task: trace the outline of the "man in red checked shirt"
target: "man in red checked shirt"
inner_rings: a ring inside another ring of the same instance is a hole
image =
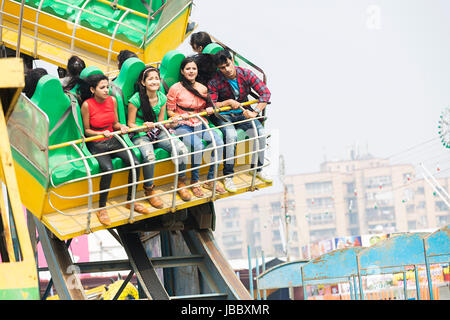
[[[235,150],[237,139],[237,134],[236,129],[243,129],[250,138],[255,137],[253,126],[253,122],[257,129],[259,146],[257,170],[257,177],[265,182],[272,182],[272,180],[262,169],[264,162],[264,149],[266,146],[266,140],[264,128],[259,120],[255,119],[251,121],[241,122],[240,121],[258,117],[269,101],[271,94],[269,90],[263,82],[250,70],[235,66],[228,50],[221,50],[215,54],[215,59],[218,70],[208,84],[209,93],[212,100],[218,108],[226,106],[231,106],[232,110],[219,113],[223,119],[213,116],[211,116],[213,123],[217,126],[233,123],[236,124],[218,128],[223,132],[225,145],[225,156],[226,160],[223,167],[224,183],[225,189],[230,192],[236,192],[237,190],[233,182],[232,175],[234,174]],[[252,88],[259,96],[259,102],[255,107],[242,110],[241,103],[247,101]]]

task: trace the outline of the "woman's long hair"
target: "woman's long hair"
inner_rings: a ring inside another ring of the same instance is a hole
[[[79,100],[80,106],[86,100],[92,97],[93,96],[91,90],[90,92],[90,88],[94,88],[95,89],[100,81],[105,80],[109,80],[107,76],[103,74],[94,74],[89,76],[84,79],[80,79],[79,83],[80,85],[78,89]]]
[[[77,56],[72,56],[68,61],[67,68],[70,78],[70,79],[63,89],[65,90],[63,91],[70,91],[75,85],[80,83],[80,77],[79,79],[80,74],[86,66],[85,67],[85,62],[80,58]]]
[[[205,96],[201,95],[193,86],[192,83],[185,78],[181,71],[184,69],[187,64],[193,62],[197,65],[197,63],[194,57],[186,57],[181,63],[180,68],[179,79],[182,86],[197,97],[203,100],[207,103],[207,107],[208,106],[214,107],[210,97],[209,93]]]
[[[141,72],[139,76],[136,84],[138,88],[140,103],[144,118],[144,121],[151,122],[157,122],[157,116],[154,111],[152,106],[151,106],[145,85],[142,84],[148,76],[152,71],[157,72],[159,79],[160,75],[159,69],[151,66],[146,68]]]

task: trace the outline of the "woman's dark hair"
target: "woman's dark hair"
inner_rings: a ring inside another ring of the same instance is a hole
[[[208,93],[206,97],[200,94],[192,85],[192,83],[185,78],[181,71],[184,69],[187,64],[193,62],[197,65],[197,64],[194,57],[186,57],[181,63],[180,68],[179,79],[182,86],[197,97],[198,97],[203,100],[206,101],[208,106],[213,106],[209,95]]]
[[[70,79],[64,88],[64,91],[70,91],[75,85],[79,83],[79,79],[80,74],[86,66],[85,67],[85,63],[80,57],[76,56],[73,56],[69,58],[67,65],[67,69]]]
[[[140,105],[144,116],[144,121],[151,122],[157,122],[157,117],[150,103],[149,99],[145,85],[142,84],[150,73],[151,72],[157,72],[159,78],[160,74],[159,69],[151,66],[144,69],[140,74],[136,83],[138,89],[140,101]]]
[[[198,54],[194,56],[193,57],[197,65],[198,69],[198,75],[196,80],[206,86],[208,86],[208,83],[210,79],[214,76],[217,70],[217,67],[215,62],[214,55],[210,54],[206,54],[202,53],[203,54]]]
[[[208,44],[212,43],[212,41],[208,33],[204,32],[198,32],[192,34],[190,40],[190,44],[193,49],[194,45],[197,47],[201,46],[204,49]]]
[[[107,76],[103,74],[94,74],[89,76],[84,79],[80,79],[80,85],[77,92],[80,98],[80,106],[86,100],[92,97],[92,93],[89,88],[96,88],[100,81],[105,80],[109,80]]]
[[[120,70],[123,64],[128,58],[135,57],[137,58],[138,57],[137,54],[129,50],[123,50],[121,51],[120,51],[117,57],[118,65],[119,70]]]
[[[44,68],[37,68],[33,69],[29,69],[25,75],[25,86],[23,90],[23,92],[28,98],[32,97],[36,89],[38,82],[42,76],[49,74],[48,73]]]

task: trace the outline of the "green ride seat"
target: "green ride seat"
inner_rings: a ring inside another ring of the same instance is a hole
[[[202,53],[211,54],[215,54],[220,51],[225,49],[217,43],[213,43],[215,42],[209,44],[203,49]],[[235,58],[234,61],[235,66],[239,66],[239,64],[237,60]]]
[[[49,131],[51,132],[63,115],[71,106],[70,98],[64,93],[60,81],[55,77],[50,75],[46,75],[39,80],[35,93],[31,99],[40,108],[46,113],[49,119]],[[49,151],[48,155],[49,159],[49,170],[52,174],[52,179],[54,186],[73,179],[84,177],[87,175],[86,170],[82,161],[77,161],[58,166],[60,163],[81,157],[73,147],[69,146]],[[53,145],[69,141],[80,139],[81,135],[75,120],[71,112],[65,120],[52,134],[49,138],[49,145]],[[99,172],[98,164],[95,159],[88,159],[88,163],[93,175]],[[82,126],[81,114],[77,113],[78,123]],[[85,146],[78,144],[84,153],[89,151]],[[76,108],[80,109],[77,103]],[[57,167],[53,172],[52,169]]]
[[[136,15],[132,13],[128,13],[123,19],[122,22],[124,25],[119,26],[117,31],[116,38],[126,41],[130,41],[136,45],[140,45],[144,39],[144,34],[137,31],[135,29],[145,32],[147,28],[147,19],[143,17]],[[148,13],[147,9],[144,6],[141,1],[129,0],[123,0],[118,2],[118,4],[123,6],[140,12],[146,14]],[[151,35],[155,30],[162,12],[161,10],[150,22],[148,28],[148,35]],[[151,8],[154,13],[163,5],[164,0],[151,0]],[[128,26],[133,27],[133,29],[126,27]]]
[[[215,42],[209,44],[203,49],[202,53],[210,54],[214,54],[222,50],[224,50],[224,48],[217,43],[213,43]]]
[[[42,10],[48,13],[55,15],[64,19],[68,19],[74,21],[77,15],[80,10],[78,8],[82,6],[82,4],[87,0],[65,0],[63,1],[74,6],[67,5],[60,2],[49,0],[45,0],[42,5]],[[39,5],[39,0],[38,3]]]
[[[180,66],[182,61],[186,56],[178,50],[171,50],[166,53],[163,58],[160,65],[160,74],[161,78],[167,85],[167,91],[162,82],[161,90],[166,96],[169,88],[174,84],[179,81]]]
[[[104,34],[111,35],[114,31],[116,24],[115,22],[110,20],[111,19],[115,20],[115,21],[119,20],[121,16],[124,12],[121,10],[115,10],[110,6],[106,4],[96,1],[90,1],[84,8],[88,11],[83,11],[80,17],[80,24],[84,26],[95,30],[99,32]],[[91,12],[96,14],[89,13]]]

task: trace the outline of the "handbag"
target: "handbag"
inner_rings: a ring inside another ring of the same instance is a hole
[[[152,129],[148,131],[147,130],[147,134],[151,142],[158,140],[158,135],[160,134],[161,130],[161,129],[156,127]]]

